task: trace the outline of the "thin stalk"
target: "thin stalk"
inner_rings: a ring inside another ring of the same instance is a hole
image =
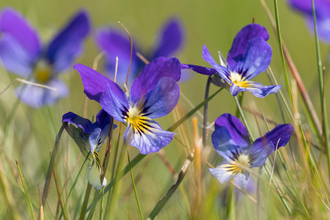
[[[227,190],[227,196],[226,219],[231,220],[235,220],[235,192],[234,188],[236,188],[231,184],[229,184]]]
[[[329,177],[330,177],[330,147],[329,138],[328,123],[327,116],[326,103],[324,95],[324,90],[322,64],[320,50],[318,34],[317,27],[315,9],[314,0],[311,0],[313,13],[314,25],[315,44],[316,48],[317,61],[318,71],[319,81],[320,97],[322,110],[323,124],[323,132],[324,140],[327,152],[327,157]]]
[[[242,118],[246,128],[247,128],[248,132],[250,136],[253,141],[255,140],[253,136],[250,128],[247,122],[245,116],[244,118],[244,114],[239,102],[236,96],[235,99],[237,106],[238,109]]]
[[[127,152],[129,167],[130,167],[130,171],[132,182],[132,183],[134,190],[135,195],[138,207],[141,219],[142,220],[144,219],[143,216],[139,200],[136,188],[133,174],[130,162],[129,153]]]
[[[28,207],[31,219],[34,220],[35,220],[35,218],[33,210],[30,199],[28,193],[23,177],[21,172],[17,159],[16,162],[17,167],[20,177],[21,181],[24,191]]]
[[[207,133],[207,128],[208,124],[207,126],[208,118],[208,104],[207,102],[204,106],[204,110],[203,127],[203,144],[204,148],[206,145],[207,139],[206,141]],[[209,76],[206,84],[204,100],[207,100],[209,96],[209,92],[211,81],[211,76]]]
[[[81,211],[80,217],[79,220],[84,220],[87,206],[88,204],[90,193],[91,193],[92,185],[88,183],[86,190],[86,191],[83,204]]]
[[[288,92],[290,98],[291,106],[293,103],[292,94],[291,92],[290,83],[287,72],[286,68],[285,59],[283,51],[282,41],[280,29],[279,13],[278,8],[278,4],[277,0],[274,0],[275,15],[276,23],[277,32],[279,45],[280,52],[282,61],[283,69],[284,71],[286,84]]]

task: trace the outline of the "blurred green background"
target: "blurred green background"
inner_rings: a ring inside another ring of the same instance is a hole
[[[272,68],[278,81],[283,86],[282,91],[286,94],[284,75],[277,40],[268,18],[260,2],[256,0],[238,0],[232,1],[226,0],[210,1],[182,0],[150,1],[124,0],[118,1],[56,0],[52,1],[40,0],[1,0],[0,8],[10,6],[22,13],[40,32],[43,38],[47,41],[56,30],[66,24],[69,18],[80,8],[88,9],[94,30],[102,26],[116,25],[119,20],[129,31],[142,50],[141,55],[155,43],[158,31],[166,20],[171,16],[179,17],[184,25],[186,40],[183,49],[177,56],[183,63],[209,66],[202,58],[202,47],[205,43],[213,56],[217,58],[217,51],[221,51],[226,57],[236,33],[255,18],[255,22],[265,26],[268,30],[273,51]],[[70,88],[71,92],[70,96],[60,100],[55,106],[33,109],[20,103],[18,109],[9,125],[5,125],[16,101],[13,86],[0,97],[0,118],[2,147],[11,161],[18,159],[23,173],[29,186],[30,194],[35,200],[39,201],[38,195],[42,190],[49,160],[49,152],[53,147],[55,136],[61,125],[61,116],[69,110],[83,116],[83,110],[85,97],[79,73],[73,70],[66,74],[61,76]],[[279,0],[279,8],[282,36],[311,97],[318,114],[320,115],[320,105],[318,87],[315,83],[317,76],[316,55],[314,38],[305,25],[303,17],[292,11],[284,0]],[[144,213],[148,214],[174,180],[164,165],[153,154],[150,164],[144,168],[146,173],[138,186],[138,190]],[[271,95],[264,99],[257,98],[247,92],[244,97],[244,105],[258,111],[262,109],[264,113],[278,123],[282,122],[275,95]],[[204,91],[207,77],[191,72],[192,79],[180,85],[182,91],[191,101],[195,105],[199,104],[204,98]],[[209,105],[209,122],[213,121],[223,113],[228,112],[234,114],[236,107],[234,100],[230,93],[223,90],[219,95],[212,100]],[[79,150],[66,134],[63,134],[61,156],[58,163],[58,170],[67,167],[60,178],[62,182],[76,160]],[[172,198],[158,219],[186,219],[187,216],[183,199],[177,191],[175,195],[178,199]],[[178,172],[183,163],[184,149],[174,140],[165,150],[169,161]],[[86,42],[85,52],[77,62],[90,66],[99,52],[94,42],[92,33]],[[128,202],[119,207],[123,210],[116,213],[118,219],[127,219],[137,217],[137,210],[133,194],[131,194]],[[19,197],[23,201],[17,203],[17,211],[28,219],[28,213],[23,194],[17,190],[13,190],[15,202]],[[17,76],[11,74],[7,74],[4,69],[0,67],[0,92]],[[224,187],[206,172],[204,181],[207,187],[212,180],[212,189],[217,192]],[[50,216],[56,211],[57,194],[54,189],[49,196]],[[87,182],[86,178],[80,177],[76,191],[73,198],[79,198],[83,192]],[[100,105],[93,101],[89,101],[88,112],[89,119],[98,112]],[[168,128],[173,122],[172,115],[159,120],[163,128]],[[328,45],[321,43],[321,49],[324,65],[328,60]],[[267,75],[263,73],[254,79],[265,85],[270,85]],[[9,180],[15,181],[8,164],[4,161],[2,165]],[[214,150],[209,148],[210,154],[214,154],[217,159],[210,161],[215,166],[220,160]],[[0,218],[6,216],[6,206],[0,206]],[[181,100],[182,105],[186,112],[190,109],[186,102]],[[273,1],[266,0],[273,14]],[[132,171],[139,173],[142,168],[142,163]],[[130,179],[126,179],[123,191],[130,185]],[[73,174],[74,177],[82,163],[81,159]],[[102,72],[102,59],[97,70]],[[211,86],[211,93],[217,90],[216,86]],[[307,118],[301,117],[303,124],[307,123]],[[131,148],[132,154],[137,154],[138,150]],[[253,132],[257,135],[257,127],[253,126]],[[9,186],[15,188],[14,183],[9,181]],[[188,177],[183,183],[189,186]],[[251,115],[248,119],[253,123],[254,119]],[[187,128],[190,134],[190,124],[189,120]],[[5,129],[8,129],[8,134],[5,138]],[[220,204],[214,204],[215,210]],[[71,178],[69,187],[73,182]]]

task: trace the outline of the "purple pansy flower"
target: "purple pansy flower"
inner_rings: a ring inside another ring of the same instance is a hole
[[[212,142],[219,155],[223,157],[226,161],[221,163],[215,168],[209,170],[211,174],[218,179],[220,183],[224,183],[235,177],[237,177],[241,179],[242,184],[246,184],[249,178],[249,172],[244,169],[244,167],[250,168],[263,166],[268,156],[274,151],[280,147],[285,146],[290,139],[294,128],[289,124],[282,124],[277,126],[272,130],[268,132],[263,136],[257,139],[252,144],[250,141],[248,131],[238,118],[230,114],[227,113],[220,116],[215,122],[215,130],[212,134]]]
[[[280,85],[264,86],[257,82],[250,81],[256,76],[267,69],[271,61],[272,55],[272,50],[270,45],[266,41],[268,40],[269,36],[266,29],[262,26],[258,24],[249,24],[239,31],[235,38],[226,60],[221,55],[221,61],[220,65],[217,64],[209,52],[206,46],[203,47],[203,59],[209,63],[214,68],[209,68],[193,65],[182,64],[182,69],[191,69],[199,73],[206,75],[212,75],[216,73],[220,75],[223,84],[230,88],[231,95],[235,96],[243,91],[251,91],[256,97],[260,97],[262,98],[270,94],[276,93],[281,87]]]
[[[158,151],[165,146],[170,143],[173,138],[174,133],[162,130],[159,124],[152,119],[162,117],[170,113],[177,104],[180,94],[179,87],[176,82],[180,79],[181,70],[178,58],[170,58],[160,57],[154,59],[147,65],[144,68],[137,78],[133,82],[129,96],[115,83],[106,77],[94,70],[81,64],[77,64],[73,67],[80,73],[84,87],[84,91],[87,97],[100,103],[103,109],[109,113],[115,120],[127,123],[127,128],[124,134],[124,139],[125,143],[138,148],[141,154],[147,154]]]
[[[100,162],[99,155],[100,148],[105,141],[108,135],[112,118],[108,113],[101,109],[96,118],[96,122],[93,123],[89,120],[81,117],[71,112],[66,113],[62,117],[62,122],[68,122],[68,124],[65,128],[67,132],[77,144],[82,154],[86,157],[90,151],[91,166],[90,164],[89,169],[87,177],[90,184],[94,186],[96,190],[101,190],[103,186],[107,185],[107,180],[104,178],[102,185],[100,179],[101,170],[101,166]],[[113,129],[117,127],[114,125]]]
[[[100,50],[105,51],[106,63],[105,71],[111,79],[113,79],[115,70],[116,58],[118,56],[119,62],[116,82],[122,86],[126,81],[127,72],[130,58],[130,42],[125,32],[114,27],[105,27],[99,29],[96,34],[95,40]],[[157,57],[169,57],[175,54],[183,46],[184,40],[184,32],[180,20],[171,17],[165,24],[160,31],[157,44],[146,54],[145,58],[150,61]],[[136,56],[136,52],[142,52],[134,40],[133,47],[132,60],[131,64],[130,75],[128,83],[130,85],[140,72],[145,65],[145,63]]]
[[[329,44],[330,44],[330,2],[327,0],[314,0],[316,17],[318,32],[320,39],[324,41]],[[310,0],[288,0],[288,2],[291,6],[291,7],[300,12],[305,16],[306,22],[308,27],[313,34],[314,32],[314,22],[313,17],[312,4]]]
[[[12,8],[5,8],[1,11],[0,18],[0,30],[1,34],[0,45],[0,56],[1,62],[7,70],[23,77],[27,77],[34,82],[47,85],[56,89],[55,91],[30,85],[23,85],[17,89],[17,94],[21,101],[31,106],[36,108],[41,106],[54,104],[57,100],[68,95],[69,91],[65,84],[58,78],[59,73],[66,71],[70,68],[76,57],[83,52],[82,42],[88,34],[90,29],[90,25],[88,16],[86,12],[82,10],[78,12],[66,26],[58,33],[48,45],[42,45],[41,40],[36,31],[24,17]]]

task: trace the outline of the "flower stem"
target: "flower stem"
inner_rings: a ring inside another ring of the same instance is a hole
[[[92,187],[92,185],[88,183],[86,190],[86,191],[83,204],[81,211],[80,218],[78,219],[83,220],[84,220],[85,215],[86,211],[86,210],[88,203],[89,198]]]
[[[205,148],[206,144],[207,129],[208,115],[208,104],[207,102],[204,106],[204,110],[203,127],[203,145]],[[211,76],[209,76],[207,81],[205,91],[205,95],[204,100],[207,100],[209,96],[209,92],[211,81]]]
[[[235,99],[235,100],[239,111],[244,123],[246,128],[247,128],[249,135],[253,142],[255,140],[252,134],[250,127],[249,127],[246,119],[244,115],[243,111],[237,98],[236,96]]]

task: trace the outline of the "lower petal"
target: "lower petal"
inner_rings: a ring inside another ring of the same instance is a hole
[[[238,86],[233,83],[231,87],[230,86],[230,91],[233,96],[235,96],[241,92],[245,91],[249,91],[255,96],[261,98],[263,98],[270,94],[273,94],[280,90],[282,86],[278,85],[264,86],[257,82],[247,81],[249,82],[244,82],[244,87]]]
[[[210,168],[209,170],[211,174],[212,175],[217,178],[220,183],[222,184],[227,182],[233,178],[235,177],[240,179],[242,184],[245,185],[249,179],[249,173],[246,171],[241,172],[237,173],[237,169],[238,169],[236,165],[227,162],[223,162],[220,164],[215,168]]]
[[[138,148],[141,154],[149,154],[155,152],[157,152],[171,142],[175,134],[171,132],[167,131],[161,129],[160,125],[155,121],[151,120],[152,121],[148,121],[147,128],[148,129],[139,130],[135,128],[130,124],[128,124],[128,126],[126,130],[124,135],[124,139],[125,143]]]
[[[96,166],[98,165],[94,164],[90,167],[88,167],[89,169],[87,176],[88,181],[93,187],[94,185],[95,190],[101,190],[107,183],[107,179],[105,178],[104,177],[102,185],[101,183],[100,177],[101,175],[101,169]]]
[[[46,85],[48,86],[56,89],[57,90],[52,90],[25,84],[21,85],[16,91],[18,98],[24,103],[32,107],[37,108],[48,105],[52,105],[56,103],[59,99],[65,97],[69,94],[69,90],[65,84],[61,81],[57,79],[53,79]]]

